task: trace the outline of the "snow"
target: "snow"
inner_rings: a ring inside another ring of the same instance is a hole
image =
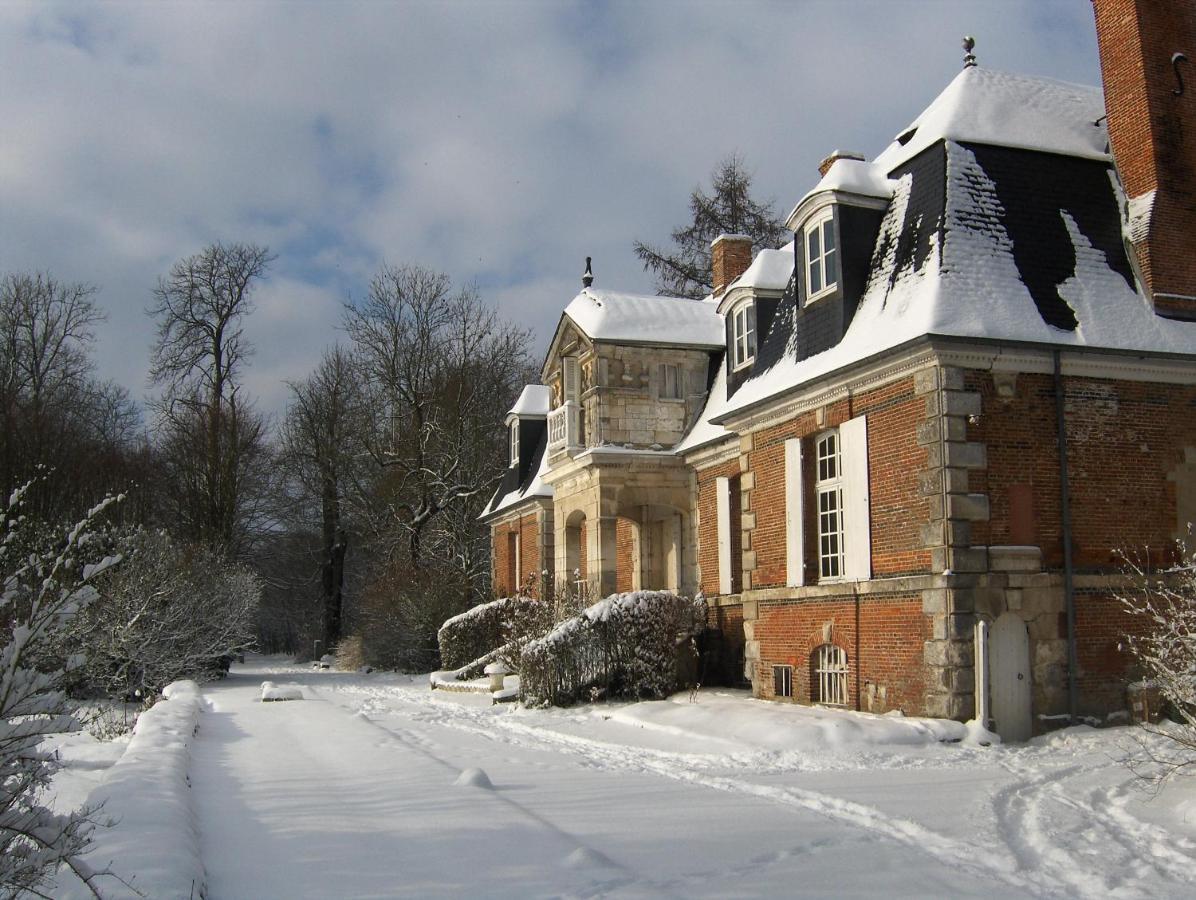
[[[302,688],[294,684],[277,685],[271,681],[264,681],[261,686],[261,701],[266,702],[300,700],[304,699]]]
[[[549,470],[548,453],[544,452],[541,457],[540,463],[535,474],[526,489],[515,489],[504,495],[481,513],[480,518],[484,518],[509,507],[525,499],[535,497],[552,497],[552,488],[544,482],[544,477]]]
[[[848,330],[837,346],[798,362],[791,353],[762,375],[746,381],[718,413],[704,413],[701,419],[718,423],[732,413],[928,334],[1036,343],[1049,346],[1102,348],[1196,355],[1196,324],[1156,316],[1148,300],[1132,289],[1080,232],[1067,212],[1060,213],[1076,252],[1075,272],[1059,286],[1059,293],[1074,309],[1081,325],[1072,332],[1050,326],[1043,319],[1014,262],[1011,243],[999,222],[1001,209],[994,186],[967,147],[947,143],[947,178],[952,183],[947,193],[946,236],[940,245],[936,240],[926,264],[920,270],[896,269],[897,233],[905,219],[911,176],[899,179],[882,223],[878,246],[888,246],[888,255],[873,271]]]
[[[1196,787],[1180,779],[1154,798],[1141,792],[1120,760],[1135,737],[1157,740],[1139,729],[1074,727],[1019,745],[971,746],[965,740],[972,725],[892,715],[881,716],[754,700],[744,692],[707,688],[651,703],[607,703],[561,710],[530,710],[427,689],[427,677],[330,672],[252,658],[205,692],[208,705],[190,749],[190,768],[173,774],[190,777],[198,834],[166,853],[155,823],[126,815],[103,840],[129,848],[120,864],[151,897],[190,896],[148,878],[154,866],[187,869],[200,854],[209,897],[532,897],[789,896],[1181,898],[1196,892]],[[300,683],[312,702],[266,707],[256,701],[263,678]]]
[[[1064,154],[1089,159],[1108,160],[1108,136],[1104,122],[1094,124],[1105,115],[1102,92],[1099,88],[976,67],[965,68],[901,135],[913,133],[904,145],[895,140],[874,162],[886,174],[939,141],[970,142]]]
[[[724,343],[724,323],[713,306],[702,301],[653,295],[637,295],[600,290],[590,287],[582,290],[567,306],[564,312],[590,339],[654,345],[675,345],[691,347],[722,347]]]
[[[794,225],[799,225],[793,220],[801,208],[811,198],[828,191],[877,198],[890,199],[896,183],[886,175],[892,169],[877,164],[855,159],[837,159],[815,187],[811,190],[796,204],[787,221]]]
[[[767,291],[784,291],[793,273],[794,263],[794,243],[790,242],[780,249],[767,249],[759,251],[749,267],[727,287],[727,295],[735,288],[748,288]]]
[[[509,411],[508,416],[532,417],[546,417],[550,409],[550,390],[546,385],[525,385],[514,405]]]
[[[114,823],[111,827],[95,829],[94,844],[84,858],[95,870],[107,868],[113,873],[98,880],[105,897],[200,897],[204,894],[205,876],[189,778],[191,754],[204,702],[198,686],[192,681],[171,683],[163,692],[163,699],[140,715],[126,749],[88,798],[92,805],[102,805],[100,817]],[[65,872],[54,896],[64,898],[91,896],[84,886]]]
[[[1137,243],[1148,237],[1157,191],[1153,189],[1143,194],[1127,200],[1128,215],[1126,225],[1126,234],[1131,242]]]

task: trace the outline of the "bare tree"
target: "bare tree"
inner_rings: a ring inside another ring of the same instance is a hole
[[[318,566],[323,648],[330,649],[341,639],[346,555],[349,537],[343,521],[345,492],[363,465],[368,414],[359,370],[348,352],[338,346],[326,351],[317,369],[303,381],[288,383],[293,397],[282,427],[282,457],[297,493],[298,518],[314,526],[319,532]]]
[[[750,236],[755,247],[770,248],[779,246],[789,239],[790,235],[774,210],[772,201],[760,202],[751,197],[752,176],[739,156],[732,155],[719,163],[712,175],[712,193],[708,194],[698,185],[690,196],[691,223],[673,230],[671,235],[674,246],[671,250],[661,249],[637,240],[633,245],[636,255],[656,278],[657,294],[700,299],[712,292],[710,243],[721,234],[738,234]]]
[[[259,470],[265,452],[264,422],[243,395],[239,377],[252,348],[243,336],[244,318],[253,311],[251,293],[273,258],[267,249],[253,244],[214,244],[176,263],[156,287],[149,313],[158,319],[158,333],[152,356],[151,376],[164,390],[158,406],[164,449],[172,477],[181,480],[178,509],[187,537],[240,552],[244,551],[253,511],[247,508],[256,465]]]
[[[376,479],[365,494],[371,501],[363,505],[363,514],[377,536],[398,532],[406,536],[406,558],[415,569],[423,564],[426,551],[434,551],[435,558],[455,560],[462,568],[476,567],[477,554],[457,528],[437,531],[432,524],[451,521],[446,511],[473,507],[465,528],[477,532],[476,516],[505,465],[502,418],[529,371],[529,333],[500,320],[471,287],[454,290],[448,276],[415,266],[385,267],[373,281],[366,301],[346,309],[345,324],[370,393],[367,405],[373,418],[365,448],[376,465]]]

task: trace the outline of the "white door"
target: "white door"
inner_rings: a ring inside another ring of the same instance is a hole
[[[995,730],[1005,742],[1018,742],[1027,740],[1032,736],[1031,691],[1031,677],[1028,630],[1026,624],[1015,614],[1006,612],[997,619],[991,628],[989,642],[991,706]]]

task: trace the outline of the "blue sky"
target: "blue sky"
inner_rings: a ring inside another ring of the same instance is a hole
[[[960,37],[973,33],[980,65],[1097,85],[1099,70],[1090,0],[799,0],[795,2],[400,2],[26,3],[0,2],[0,122],[0,271],[48,270],[62,278],[95,283],[108,318],[96,345],[100,370],[143,396],[152,325],[143,314],[154,283],[173,262],[215,240],[264,242],[278,254],[248,330],[258,349],[247,379],[264,410],[284,408],[286,379],[301,378],[338,334],[341,304],[362,293],[380,263],[419,263],[472,283],[508,317],[536,331],[541,351],[591,255],[599,287],[650,293],[653,286],[631,252],[633,239],[665,244],[669,230],[686,219],[688,194],[725,155],[739,152],[754,172],[757,192],[785,212],[817,181],[816,163],[835,147],[875,154],[937,94],[961,68]]]

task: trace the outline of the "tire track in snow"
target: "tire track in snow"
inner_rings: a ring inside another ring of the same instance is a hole
[[[682,900],[682,895],[656,888],[651,879],[607,856],[581,839],[500,790],[488,791],[487,795],[546,830],[571,849],[564,855],[563,863],[566,867],[589,872],[590,883],[584,889],[571,891],[560,896],[580,900],[589,900],[615,890],[650,887],[650,894]],[[464,772],[461,768],[437,752],[439,745],[431,739],[411,731],[398,731],[370,717],[367,710],[372,711],[374,707],[362,704],[353,716],[384,733],[387,741],[398,744],[437,763],[455,776]],[[309,690],[316,695],[323,693],[317,688],[309,686]],[[383,705],[381,711],[394,712]],[[609,875],[600,874],[608,869]]]
[[[1090,788],[1086,801],[1068,790],[1066,782],[1093,770],[1078,763],[1047,772],[1036,771],[1023,764],[1024,752],[1000,762],[1017,781],[992,796],[1001,836],[1023,868],[1052,868],[1076,896],[1099,898],[1110,896],[1154,898],[1168,886],[1180,896],[1193,892],[1195,858],[1184,850],[1191,848],[1193,842],[1175,838],[1164,830],[1134,818],[1125,808],[1125,789]],[[1160,876],[1167,884],[1159,885]]]
[[[498,728],[510,743],[531,749],[554,748],[581,757],[580,763],[588,768],[649,774],[729,793],[751,796],[810,812],[874,835],[885,837],[930,856],[954,868],[1007,884],[1021,892],[1054,895],[1068,895],[1070,885],[1041,870],[1017,873],[1008,854],[954,839],[907,819],[893,817],[867,805],[802,788],[762,785],[752,781],[691,770],[692,755],[603,742],[528,725],[465,705],[456,706],[450,711],[435,703],[434,714],[423,719],[423,723],[470,732],[495,741],[499,736]],[[406,714],[389,707],[391,714]]]

